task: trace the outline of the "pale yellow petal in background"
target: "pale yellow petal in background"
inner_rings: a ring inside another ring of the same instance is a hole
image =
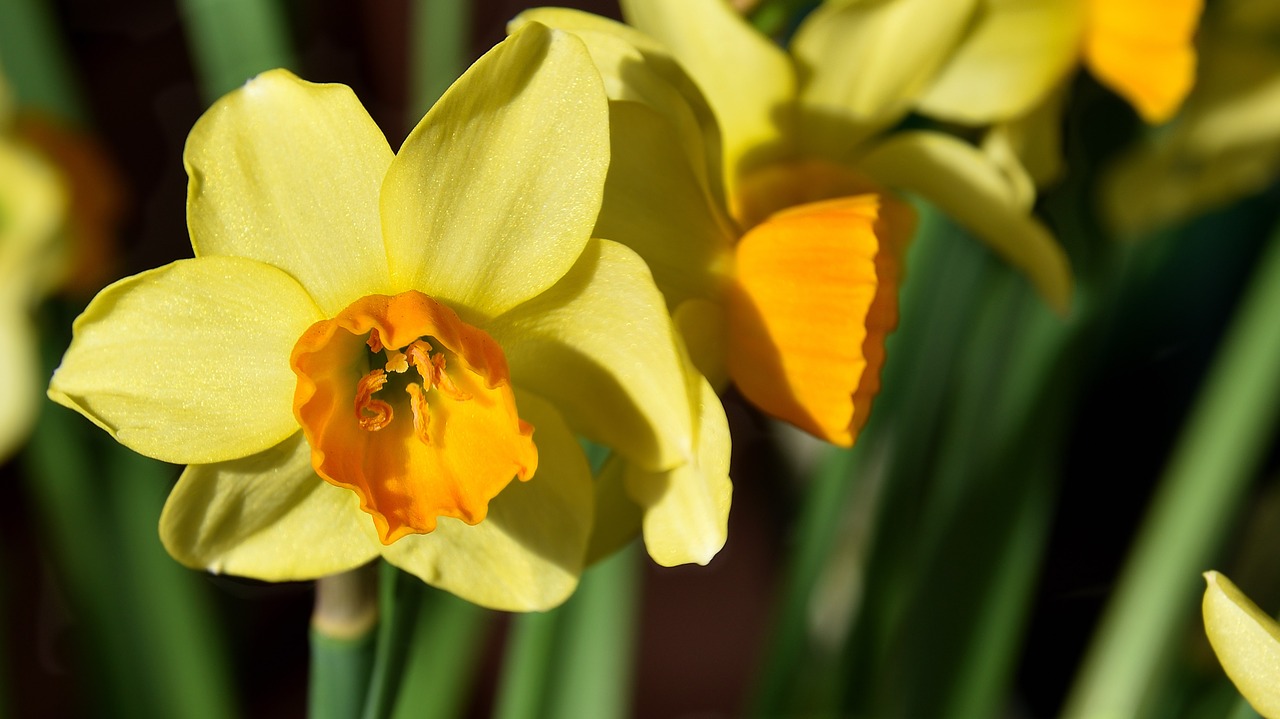
[[[728,345],[726,308],[720,300],[714,302],[705,300],[691,299],[679,305],[672,314],[673,321],[684,342],[691,360],[700,373],[704,375],[718,394],[729,384],[726,350]]]
[[[621,0],[623,13],[628,22],[663,43],[680,62],[702,91],[716,115],[723,137],[723,158],[726,182],[730,195],[742,172],[788,152],[792,121],[791,114],[797,91],[795,72],[790,58],[782,50],[752,27],[723,0]]]
[[[413,287],[451,305],[466,319],[497,315],[549,288],[571,268],[589,237],[599,209],[609,159],[608,108],[600,78],[582,41],[568,34],[531,22],[481,58],[448,90],[406,140],[389,172],[383,189],[382,212],[392,276],[398,287]]]
[[[1206,633],[1225,672],[1254,709],[1266,719],[1280,719],[1280,625],[1260,609],[1227,578],[1214,570],[1204,574],[1207,584],[1202,605]]]
[[[68,198],[64,182],[52,165],[30,148],[0,138],[0,280],[7,285],[21,285],[22,290],[14,293],[13,298],[23,297],[23,293],[43,293],[52,289],[64,275],[67,260],[62,234],[65,226]]]
[[[208,257],[181,261],[119,281],[102,291],[75,322],[73,340],[51,382],[49,397],[82,413],[135,452],[176,464],[205,464],[247,457],[276,445],[298,431],[291,407],[296,380],[287,360],[299,336],[322,315],[298,282],[279,269],[251,260],[234,257]]]
[[[983,138],[982,148],[1012,181],[1019,183],[1024,181],[1014,177],[1021,174],[1029,190],[1019,188],[1029,209],[1034,202],[1037,190],[1048,186],[1060,179],[1065,169],[1065,161],[1062,154],[1062,131],[1067,85],[1060,85],[1049,93],[1045,100],[1034,107],[1027,113],[992,126]]]
[[[639,537],[641,533],[643,515],[642,510],[628,494],[625,485],[625,477],[629,463],[618,454],[611,454],[595,478],[595,522],[589,544],[586,562],[588,566],[611,555]]]
[[[1025,274],[1048,304],[1057,312],[1065,314],[1070,306],[1073,282],[1069,262],[1064,251],[1046,227],[1020,206],[1016,189],[991,160],[978,149],[960,140],[936,132],[912,131],[897,134],[876,146],[856,162],[857,168],[883,185],[914,193],[931,202],[989,247],[1015,268]]]
[[[490,503],[487,519],[473,527],[453,518],[441,518],[435,532],[404,537],[386,548],[384,555],[391,563],[431,584],[482,606],[507,611],[542,611],[562,603],[575,588],[583,566],[593,522],[592,478],[586,458],[570,430],[551,404],[527,392],[517,392],[516,399],[521,417],[533,424],[539,453],[539,468],[527,482],[513,482]]]
[[[680,152],[680,145],[672,126],[650,108],[635,102],[611,102],[613,158],[606,184],[605,200],[594,232],[595,236],[620,242],[638,253],[649,266],[671,309],[688,299],[720,297],[730,268],[732,249],[737,230],[705,186],[698,181],[695,161]]]
[[[800,72],[802,121],[800,143],[834,160],[872,134],[900,120],[943,65],[968,27],[978,0],[895,0],[888,2],[851,2],[847,0],[823,3],[802,23],[792,44]]]
[[[0,463],[4,462],[24,440],[35,421],[42,383],[37,352],[37,335],[28,315],[26,303],[13,297],[13,292],[0,287],[0,374]]]
[[[1176,113],[1195,82],[1196,52],[1192,42],[1202,9],[1202,0],[1089,0],[1087,24],[1084,41],[1084,57],[1089,69],[1098,79],[1132,104],[1146,122],[1153,124],[1165,122]]]
[[[724,411],[717,396],[705,379],[690,374],[691,379],[696,382],[699,394],[696,459],[686,465],[661,473],[647,472],[633,464],[627,465],[624,479],[629,495],[643,510],[643,535],[646,548],[651,558],[663,567],[692,563],[706,565],[719,552],[727,538],[727,524],[732,492],[729,476],[730,436]]]
[[[222,255],[246,257],[279,267],[297,279],[327,315],[335,314],[361,295],[390,292],[378,210],[379,190],[393,155],[387,141],[349,88],[341,85],[320,85],[304,82],[283,69],[261,74],[214,104],[191,129],[183,156],[190,179],[188,190],[188,226],[197,256]]]
[[[310,448],[300,432],[274,447],[246,458],[218,464],[188,466],[168,498],[160,522],[160,536],[168,552],[181,563],[194,568],[269,581],[306,580],[350,570],[377,557],[382,549],[371,518],[360,510],[356,493],[321,480],[312,469]]]
[[[974,125],[982,125],[1014,118],[1032,111],[1078,66],[1087,8],[1080,0],[986,0],[977,15],[977,22],[918,101],[917,108],[922,113],[941,119]]]
[[[694,434],[687,385],[666,307],[642,259],[621,244],[593,239],[576,265],[555,287],[484,326],[506,353],[513,386],[532,391],[554,403],[574,431],[592,441],[609,447],[651,471],[667,470],[691,460]]]
[[[1115,163],[1104,177],[1100,193],[1103,214],[1111,228],[1122,236],[1135,237],[1263,190],[1280,174],[1280,68],[1280,50],[1267,40],[1254,37],[1252,31],[1217,34],[1205,38],[1200,77],[1181,114],[1168,126],[1145,137]]]
[[[617,102],[639,103],[649,108],[668,123],[700,185],[706,188],[721,206],[725,205],[721,156],[721,135],[715,116],[698,87],[667,49],[654,39],[630,26],[594,14],[563,8],[538,8],[521,13],[508,24],[508,32],[513,32],[532,21],[573,33],[584,42],[601,77],[611,104],[611,122],[615,119],[613,109]],[[614,127],[614,153],[617,154],[618,132]],[[618,163],[615,155],[612,167]]]

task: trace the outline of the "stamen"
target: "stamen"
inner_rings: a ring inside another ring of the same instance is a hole
[[[406,391],[411,397],[410,405],[412,410],[415,432],[422,443],[431,444],[428,430],[430,418],[428,405],[422,387],[414,383],[406,385]]]
[[[382,369],[374,369],[362,378],[358,383],[355,401],[355,414],[361,428],[370,431],[376,431],[382,429],[392,421],[393,411],[390,405],[384,401],[373,399],[372,395],[380,390],[387,383],[387,377]]]
[[[465,401],[471,399],[471,395],[460,390],[445,371],[445,358],[442,352],[431,356],[431,381],[435,388],[456,401]]]
[[[375,328],[371,330],[367,340],[367,344],[372,352],[376,353],[382,351],[384,347],[377,329]]]
[[[385,369],[389,372],[402,373],[407,371],[409,365],[407,357],[404,353],[394,349],[386,349],[388,359],[385,365]]]

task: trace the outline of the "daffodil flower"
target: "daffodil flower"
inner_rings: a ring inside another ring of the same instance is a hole
[[[1158,124],[1173,116],[1192,87],[1195,77],[1196,54],[1192,43],[1202,6],[1200,0],[982,0],[975,14],[973,27],[917,102],[920,110],[929,115],[978,126],[1021,117],[1043,102],[1082,63],[1098,80],[1128,101],[1146,122]]]
[[[1280,30],[1280,8],[1268,0],[1247,0],[1215,7],[1206,17],[1198,40],[1200,60],[1199,77],[1181,112],[1168,126],[1143,138],[1111,167],[1101,186],[1103,215],[1117,232],[1126,235],[1138,235],[1265,190],[1280,173],[1280,73],[1280,48],[1273,39]]]
[[[66,194],[60,175],[41,156],[16,138],[12,132],[12,108],[6,84],[0,77],[0,462],[8,458],[26,436],[34,422],[39,400],[40,368],[37,353],[37,337],[30,315],[36,302],[50,290],[61,266],[60,239],[66,214]]]
[[[1205,629],[1210,642],[1225,672],[1252,707],[1266,719],[1280,719],[1280,625],[1260,609],[1226,577],[1214,570],[1204,574],[1207,584],[1202,606]]]
[[[767,412],[836,444],[852,445],[879,388],[885,337],[897,322],[897,293],[905,247],[913,231],[914,213],[883,188],[909,190],[933,201],[1027,274],[1052,305],[1062,311],[1069,301],[1071,281],[1065,255],[998,167],[974,146],[935,131],[881,135],[909,111],[912,102],[958,41],[974,1],[942,4],[932,10],[956,21],[912,24],[928,3],[836,3],[816,10],[798,30],[790,55],[745,22],[725,0],[622,0],[627,25],[571,10],[536,9],[513,20],[512,29],[536,21],[574,32],[586,42],[610,96],[613,157],[597,233],[633,247],[651,266],[699,367],[719,385],[731,378],[746,398]],[[891,49],[901,62],[884,61]]]
[[[378,557],[477,604],[509,610],[548,609],[570,594],[589,552],[597,493],[578,435],[613,449],[652,557],[664,564],[708,561],[723,544],[729,494],[725,416],[707,382],[690,369],[648,269],[630,249],[591,236],[609,161],[606,99],[585,49],[574,37],[532,23],[485,55],[459,79],[394,153],[349,88],[306,83],[283,70],[264,73],[215,103],[195,125],[187,142],[188,220],[195,256],[121,281],[102,291],[76,322],[74,339],[50,385],[50,397],[80,412],[140,454],[187,466],[164,507],[159,530],[169,553],[189,566],[269,580],[307,579],[344,571]]]

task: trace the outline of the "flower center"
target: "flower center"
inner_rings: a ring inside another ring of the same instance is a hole
[[[410,291],[393,297],[374,295],[358,299],[334,318],[316,323],[296,343],[291,362],[298,379],[294,403],[295,413],[311,447],[313,468],[325,480],[357,492],[363,509],[372,515],[382,540],[386,545],[407,534],[433,532],[439,516],[453,517],[474,525],[485,518],[489,501],[515,477],[526,481],[537,467],[537,451],[532,439],[533,428],[518,417],[503,351],[488,334],[461,321],[453,311],[420,292]]]

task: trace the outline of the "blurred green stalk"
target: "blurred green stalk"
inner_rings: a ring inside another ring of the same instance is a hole
[[[488,632],[490,612],[444,591],[425,588],[413,631],[392,716],[398,719],[448,719],[462,715]]]
[[[201,85],[202,97],[210,103],[259,73],[278,67],[297,69],[283,10],[278,0],[180,0],[179,7]]]
[[[557,625],[560,619],[560,607],[546,612],[534,612],[512,616],[510,624],[494,714],[495,719],[536,719],[543,716],[543,707],[546,700],[546,688],[552,668]]]
[[[0,72],[11,82],[19,106],[40,109],[64,120],[82,123],[87,119],[53,14],[54,4],[43,0],[0,0]]]
[[[413,128],[444,92],[464,71],[469,53],[469,41],[472,35],[470,25],[470,3],[466,0],[414,0],[411,8],[410,79],[408,117],[408,127]]]
[[[1210,566],[1258,464],[1269,448],[1280,409],[1280,284],[1280,230],[1275,230],[1192,410],[1142,528],[1069,697],[1065,717],[1083,719],[1133,719],[1146,713],[1157,676],[1177,637],[1177,629],[1189,618],[1200,591],[1200,573]]]
[[[315,583],[315,605],[311,626],[311,674],[309,682],[308,713],[312,719],[350,719],[359,715],[364,706],[374,663],[374,642],[379,617],[377,591],[377,564],[370,564],[339,574],[320,578]]]
[[[529,613],[513,617],[494,716],[500,719],[564,718],[621,719],[630,713],[631,672],[633,664],[636,614],[639,606],[638,549],[634,543],[586,571],[574,595],[560,607],[545,613]]]

